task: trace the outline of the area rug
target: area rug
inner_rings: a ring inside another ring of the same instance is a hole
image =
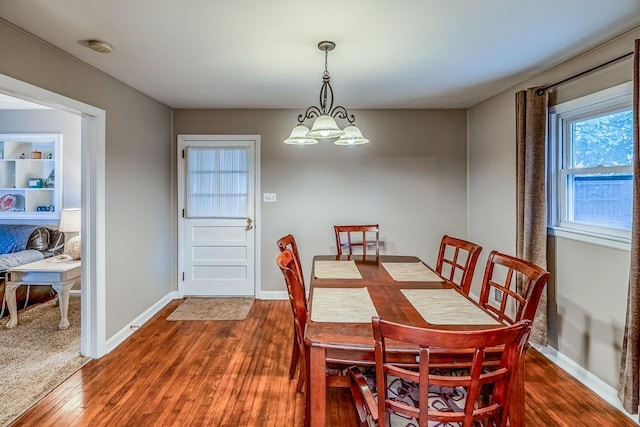
[[[198,321],[221,320],[242,320],[246,318],[253,304],[254,298],[240,297],[221,297],[217,298],[188,298],[169,315],[166,320],[171,321]]]
[[[18,312],[19,325],[11,330],[6,329],[8,316],[0,321],[0,426],[4,426],[30,407],[81,367],[90,359],[80,355],[80,297],[70,296],[68,316],[72,326],[65,330],[59,330],[60,312],[55,300],[32,306]]]

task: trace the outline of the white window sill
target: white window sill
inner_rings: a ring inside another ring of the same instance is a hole
[[[591,244],[617,249],[621,250],[630,251],[630,240],[626,238],[610,236],[578,230],[556,227],[547,227],[548,235],[562,238],[574,240]]]

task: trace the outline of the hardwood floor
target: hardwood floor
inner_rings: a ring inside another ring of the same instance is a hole
[[[13,426],[302,426],[304,395],[295,391],[295,381],[287,380],[292,326],[289,301],[256,301],[248,318],[243,321],[190,322],[169,322],[165,319],[181,301],[173,301],[129,339],[107,356],[89,363],[14,422]],[[526,426],[631,426],[635,424],[535,351],[528,353],[526,384]],[[347,390],[330,389],[328,397],[328,425],[335,427],[354,427],[358,425],[350,395]]]

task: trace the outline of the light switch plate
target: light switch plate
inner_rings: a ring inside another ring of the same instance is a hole
[[[263,193],[263,202],[276,202],[276,193]]]

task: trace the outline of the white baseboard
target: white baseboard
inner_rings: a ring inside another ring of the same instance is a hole
[[[108,354],[129,337],[141,326],[149,320],[171,301],[175,299],[179,298],[177,290],[166,295],[123,328],[107,340],[105,344],[105,354]]]
[[[266,300],[287,300],[288,298],[288,293],[285,291],[260,291],[256,296],[257,299]]]
[[[532,346],[552,362],[571,375],[603,399],[627,416],[627,417],[638,425],[638,415],[630,414],[623,408],[621,403],[617,396],[617,391],[612,387],[565,355],[553,348],[548,346],[543,347],[532,343]]]

